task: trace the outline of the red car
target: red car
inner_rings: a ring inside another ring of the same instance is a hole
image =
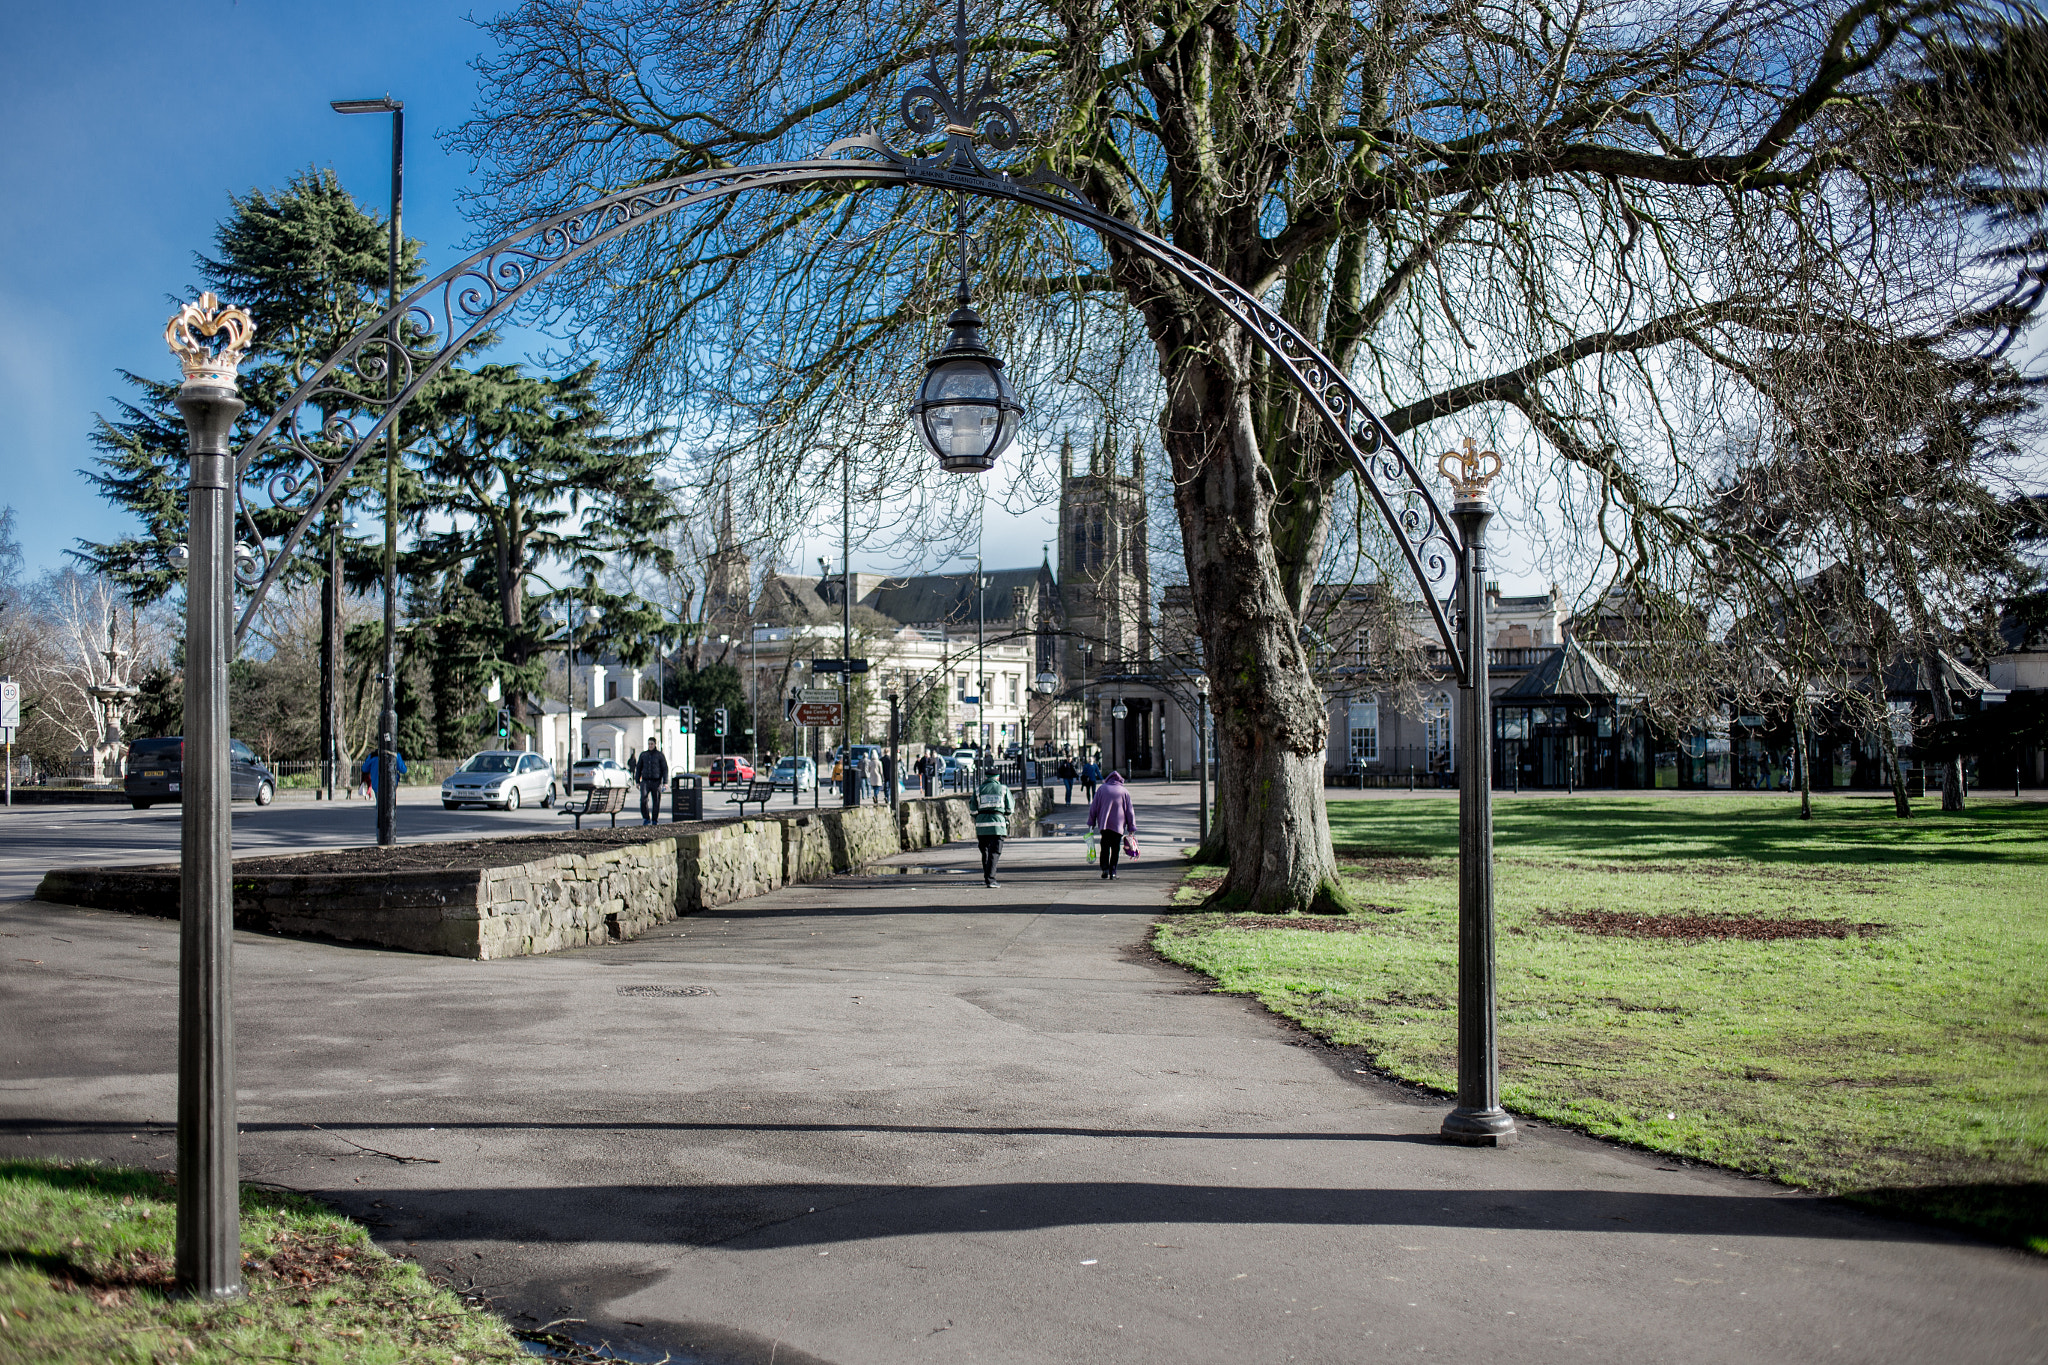
[[[756,777],[756,771],[746,758],[734,756],[713,758],[710,769],[710,783],[715,786],[721,786],[731,782],[750,782]]]

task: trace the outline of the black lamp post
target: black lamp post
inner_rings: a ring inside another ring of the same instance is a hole
[[[1485,604],[1485,530],[1494,510],[1485,490],[1503,466],[1499,456],[1466,437],[1463,452],[1442,454],[1438,467],[1451,480],[1457,496],[1451,512],[1465,549],[1460,567],[1461,634],[1466,666],[1461,691],[1459,778],[1459,981],[1457,1106],[1443,1119],[1439,1133],[1445,1141],[1468,1146],[1501,1146],[1517,1140],[1514,1120],[1499,1104],[1491,808],[1491,732]]]
[[[1206,849],[1210,835],[1209,766],[1208,750],[1209,734],[1209,703],[1210,681],[1205,672],[1196,678],[1199,697],[1199,714],[1196,724],[1196,759],[1199,775],[1199,830],[1200,846]]]
[[[232,1017],[232,921],[228,674],[233,630],[230,592],[236,472],[229,436],[245,405],[238,395],[237,366],[254,332],[249,314],[206,293],[173,317],[164,334],[184,373],[176,399],[188,433],[189,472],[179,959],[176,1280],[181,1289],[207,1301],[240,1298],[238,1139]]]
[[[385,539],[383,559],[383,695],[380,719],[377,795],[377,833],[379,845],[396,844],[396,717],[397,625],[396,582],[398,437],[395,412],[386,430]],[[403,158],[403,103],[387,95],[373,99],[331,101],[331,109],[344,115],[383,113],[392,114],[391,199],[386,289],[393,309],[398,304],[398,264],[402,230]],[[391,352],[385,359],[386,400],[395,398],[398,375],[399,323],[394,313],[387,342]]]

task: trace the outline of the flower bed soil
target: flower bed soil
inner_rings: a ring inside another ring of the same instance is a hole
[[[1561,912],[1539,911],[1539,921],[1601,936],[1692,940],[1729,939],[1760,940],[1872,937],[1885,932],[1889,926],[1871,922],[1714,914],[1647,915],[1599,910]]]
[[[470,840],[332,849],[263,857],[237,857],[234,862],[235,875],[318,875],[412,871],[459,871],[522,864],[564,854],[588,854],[655,840],[699,833],[715,822],[691,822],[645,826],[633,825]]]

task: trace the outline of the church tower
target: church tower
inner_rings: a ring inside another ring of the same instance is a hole
[[[736,624],[751,617],[750,560],[734,539],[730,494],[728,490],[723,504],[713,551],[706,560],[702,619]]]
[[[1062,643],[1059,671],[1069,684],[1133,667],[1152,654],[1152,637],[1141,439],[1133,443],[1129,473],[1122,472],[1114,438],[1106,434],[1089,448],[1087,472],[1075,473],[1075,448],[1070,434],[1062,443],[1058,575],[1066,624],[1072,635]],[[1094,645],[1085,662],[1080,645],[1085,640]]]

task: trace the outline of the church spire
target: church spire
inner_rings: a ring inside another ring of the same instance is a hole
[[[1063,482],[1073,477],[1073,436],[1070,429],[1063,436],[1060,454],[1060,471]]]

